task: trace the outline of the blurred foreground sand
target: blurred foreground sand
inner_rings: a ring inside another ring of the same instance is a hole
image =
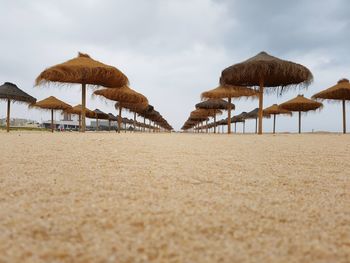
[[[284,135],[238,135],[158,134],[74,133],[14,132],[8,134],[1,132],[0,140],[0,262],[221,262],[350,262],[350,135],[324,134]]]

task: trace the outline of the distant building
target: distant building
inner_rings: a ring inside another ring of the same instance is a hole
[[[38,127],[41,125],[36,121],[27,119],[17,118],[10,118],[10,126],[13,127]],[[0,124],[1,126],[5,126],[7,124],[7,120],[6,118],[2,118],[1,120],[0,118]]]

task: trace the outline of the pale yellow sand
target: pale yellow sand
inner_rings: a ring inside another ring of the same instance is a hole
[[[59,133],[41,133],[15,132],[8,134],[1,132],[0,140],[0,262],[350,262],[350,136],[329,134],[244,136],[171,134]]]

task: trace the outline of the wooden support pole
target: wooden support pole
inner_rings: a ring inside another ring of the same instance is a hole
[[[51,109],[51,131],[53,134],[54,130],[54,123],[53,119],[54,115],[54,111],[55,110]]]
[[[343,133],[346,134],[346,101],[344,100],[342,101],[343,109]]]
[[[85,132],[86,128],[86,84],[82,84],[82,114],[81,112],[82,123],[81,132]]]
[[[262,134],[263,126],[262,128],[263,122],[263,94],[264,86],[263,81],[260,81],[259,96],[259,109],[258,113],[259,121],[259,129],[258,134],[260,135]]]
[[[7,106],[7,132],[11,131],[10,130],[10,105],[11,101],[12,100],[8,99]]]

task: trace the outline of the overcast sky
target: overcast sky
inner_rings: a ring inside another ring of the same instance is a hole
[[[73,105],[81,103],[81,89],[77,86],[58,88],[54,86],[48,87],[34,87],[34,81],[38,74],[47,67],[63,62],[76,56],[78,51],[90,54],[92,58],[117,67],[129,77],[131,87],[147,96],[150,102],[175,129],[179,129],[200,99],[201,92],[217,87],[221,71],[225,68],[255,55],[262,50],[272,55],[303,64],[311,70],[314,76],[314,83],[306,90],[293,90],[281,96],[270,94],[265,96],[264,107],[291,99],[299,93],[309,97],[318,91],[332,86],[341,78],[350,78],[350,0],[296,0],[292,1],[270,0],[252,0],[248,1],[222,0],[64,0],[57,1],[41,0],[0,0],[0,37],[0,82],[11,81],[25,91],[40,100],[52,95]],[[325,102],[323,110],[303,117],[303,131],[319,130],[341,131],[341,105]],[[27,106],[16,104],[12,108],[12,117],[30,118],[41,121],[49,119],[49,113],[37,110],[27,110]],[[277,131],[297,131],[297,113],[292,117],[277,117]],[[104,111],[116,113],[113,104],[92,97],[89,89],[87,106],[91,109],[99,108]],[[236,108],[235,114],[253,109],[258,106],[258,101],[249,101],[234,101]],[[6,115],[6,104],[0,101],[0,119]],[[272,127],[272,120],[264,120],[264,131],[270,131]],[[247,121],[247,131],[254,130],[255,121]]]

